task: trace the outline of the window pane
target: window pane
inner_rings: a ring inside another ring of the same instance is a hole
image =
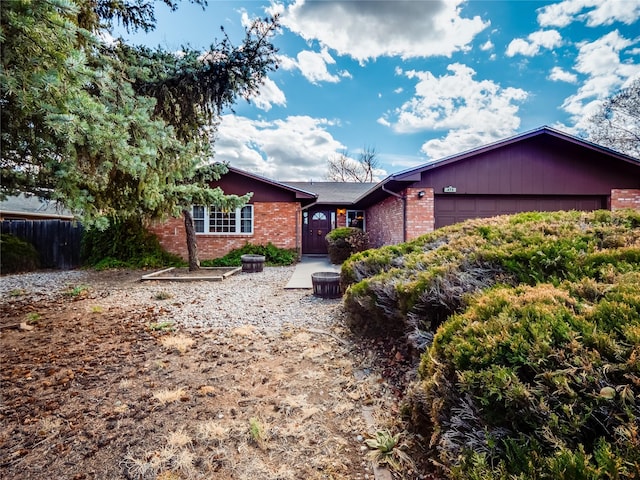
[[[347,225],[351,227],[356,227],[362,229],[364,228],[364,211],[357,211],[351,210],[347,212]]]
[[[240,210],[240,216],[241,220],[240,227],[240,233],[252,233],[253,231],[252,225],[253,221],[253,208],[251,205],[247,205]]]
[[[192,209],[192,216],[196,233],[204,233],[205,231],[204,226],[205,228],[205,220],[204,222],[205,214],[205,210],[204,206],[194,205]]]

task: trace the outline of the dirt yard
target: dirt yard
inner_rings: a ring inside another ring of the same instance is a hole
[[[228,329],[183,329],[178,325],[159,321],[157,286],[139,281],[137,273],[91,273],[82,286],[68,285],[58,294],[36,299],[18,288],[2,298],[0,321],[1,402],[0,407],[0,477],[18,479],[273,479],[374,479],[372,466],[364,440],[380,429],[402,430],[403,426],[392,423],[399,410],[401,378],[407,366],[402,352],[391,346],[351,337],[344,325],[338,299],[335,323],[324,329],[292,325],[270,331],[247,324]],[[124,292],[149,288],[148,299],[155,295],[153,307],[129,300]],[[402,474],[394,474],[395,478],[433,478],[427,474],[416,474],[407,464]],[[372,411],[373,424],[365,422],[363,410]]]

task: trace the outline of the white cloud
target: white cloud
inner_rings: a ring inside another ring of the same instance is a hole
[[[559,81],[569,83],[577,83],[578,79],[576,74],[566,71],[561,68],[556,66],[551,71],[548,78],[553,81]]]
[[[569,113],[574,124],[574,129],[578,131],[586,129],[589,123],[589,119],[601,105],[602,101],[640,75],[640,65],[629,63],[623,63],[620,58],[620,52],[633,43],[623,37],[615,30],[597,40],[580,44],[578,56],[574,68],[578,72],[588,77],[575,94],[565,99],[562,108]]]
[[[397,87],[399,88],[394,89],[394,93],[398,94],[403,92],[405,90],[401,87]]]
[[[640,18],[640,0],[565,0],[558,3],[548,5],[538,9],[538,23],[544,27],[552,26],[559,27],[564,27],[575,21],[580,22],[585,22],[588,26],[593,27],[604,25],[611,25],[616,22],[621,22],[628,25],[632,24]]]
[[[259,94],[251,99],[259,109],[266,111],[270,110],[274,104],[280,106],[286,106],[286,98],[284,93],[270,78],[266,78],[263,84],[260,88]]]
[[[562,38],[559,32],[555,30],[542,30],[531,33],[527,38],[528,40],[518,38],[511,41],[507,48],[506,54],[509,58],[519,54],[526,56],[533,56],[538,54],[541,48],[552,49],[562,44]]]
[[[465,65],[457,63],[447,66],[451,73],[437,78],[430,72],[410,71],[405,74],[409,79],[417,79],[415,96],[395,111],[388,113],[377,121],[381,124],[389,126],[398,133],[412,133],[424,131],[447,130],[446,138],[428,141],[422,147],[422,151],[431,158],[437,158],[458,152],[477,145],[509,136],[515,132],[521,123],[518,114],[518,103],[527,99],[527,93],[523,90],[515,88],[503,88],[498,84],[490,80],[477,81],[473,78],[477,72]]]
[[[433,56],[451,56],[454,52],[467,50],[476,35],[491,23],[478,17],[463,18],[461,5],[465,0],[434,0],[427,2],[404,0],[391,2],[375,1],[353,1],[309,2],[298,0],[286,7],[274,1],[269,13],[282,12],[282,25],[309,41],[318,40],[320,44],[337,51],[339,55],[347,55],[362,62],[382,56],[399,56],[403,58],[423,58]]]
[[[217,132],[217,139],[214,147],[216,160],[227,161],[233,166],[277,180],[303,181],[311,179],[319,181],[325,177],[327,170],[327,160],[347,148],[327,131],[328,127],[335,125],[334,121],[306,116],[293,116],[273,121],[254,120],[244,117],[230,114],[223,116]]]
[[[332,65],[336,63],[325,47],[319,52],[315,52],[306,50],[298,53],[296,59],[282,55],[277,57],[281,68],[287,71],[299,69],[303,76],[310,82],[316,84],[320,82],[338,83],[341,78],[351,78],[351,74],[345,70],[341,71],[338,75],[334,75],[329,72],[327,65]]]
[[[494,44],[489,40],[488,41],[481,45],[480,48],[482,51],[486,51],[490,50],[494,48]]]

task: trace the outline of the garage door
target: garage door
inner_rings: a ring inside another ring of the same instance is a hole
[[[472,218],[482,218],[528,211],[547,211],[570,210],[590,211],[599,209],[607,208],[607,196],[517,196],[511,195],[507,196],[493,195],[435,195],[435,224],[436,228],[460,222]]]

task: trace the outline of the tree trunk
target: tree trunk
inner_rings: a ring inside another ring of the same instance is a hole
[[[184,221],[188,253],[189,271],[196,271],[200,269],[200,262],[198,257],[197,244],[193,220],[191,213],[188,209],[183,209],[182,212],[184,219]]]

